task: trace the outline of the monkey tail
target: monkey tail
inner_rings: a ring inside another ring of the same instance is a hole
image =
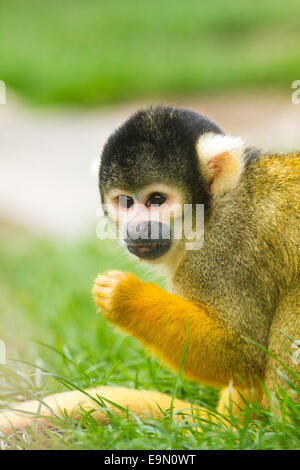
[[[77,390],[54,394],[46,397],[42,401],[34,400],[16,404],[14,408],[0,413],[0,430],[6,433],[10,432],[14,429],[23,429],[33,424],[44,425],[54,425],[53,420],[60,419],[67,415],[76,420],[80,420],[85,413],[89,412],[96,421],[103,425],[108,425],[111,421],[111,413],[134,419],[134,415],[142,419],[149,417],[156,418],[160,418],[168,414],[178,416],[181,420],[185,415],[189,419],[194,419],[195,415],[199,416],[199,410],[195,410],[190,403],[177,399],[172,400],[171,396],[155,391],[137,390],[120,387],[115,387],[103,386],[82,392]],[[206,420],[208,416],[206,411]]]

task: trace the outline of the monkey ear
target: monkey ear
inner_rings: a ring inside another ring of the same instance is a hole
[[[228,135],[208,133],[201,136],[197,141],[196,148],[202,173],[209,186],[210,193],[214,195],[221,194],[235,187],[239,180],[244,167],[244,163],[243,154],[245,146],[243,140],[239,137],[235,137]]]

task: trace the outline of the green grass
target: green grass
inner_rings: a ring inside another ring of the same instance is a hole
[[[0,339],[6,342],[8,359],[6,365],[0,365],[0,398],[4,407],[9,402],[31,398],[70,388],[83,388],[106,384],[120,385],[134,388],[158,390],[212,409],[216,406],[218,391],[208,387],[199,385],[174,374],[145,352],[137,341],[120,333],[97,313],[91,298],[92,282],[96,274],[112,268],[135,271],[143,280],[153,279],[153,275],[142,270],[140,265],[122,256],[115,245],[101,242],[94,237],[79,241],[69,242],[40,240],[30,235],[2,226],[0,233],[0,264],[1,268],[0,293]],[[27,433],[17,432],[0,441],[2,448],[43,449],[263,449],[300,449],[300,409],[290,394],[283,392],[280,402],[283,415],[276,417],[254,405],[246,407],[244,424],[231,420],[234,427],[230,430],[222,424],[202,423],[199,429],[192,429],[189,423],[172,421],[168,415],[159,420],[135,421],[113,417],[111,426],[101,427],[89,415],[84,416],[81,424],[76,424],[68,417],[56,424],[55,429],[46,429],[38,432],[31,428]],[[294,387],[294,392],[300,398],[300,390]],[[255,421],[251,416],[254,410],[256,414]]]
[[[70,104],[93,105],[133,99],[171,97],[217,91],[222,94],[231,89],[250,87],[279,87],[290,88],[292,81],[298,78],[300,62],[299,46],[300,4],[295,0],[276,2],[271,0],[251,1],[219,0],[209,1],[153,0],[149,2],[114,0],[110,2],[102,0],[73,0],[67,3],[56,0],[0,0],[0,79],[5,81],[8,87],[19,91],[30,101],[37,104]]]

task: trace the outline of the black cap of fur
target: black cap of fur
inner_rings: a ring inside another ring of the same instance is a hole
[[[219,127],[207,118],[195,112],[189,110],[158,106],[138,111],[110,136],[104,148],[101,161],[99,179],[102,201],[105,192],[114,187],[127,189],[133,191],[146,185],[154,183],[170,184],[180,188],[190,196],[190,200],[184,202],[207,203],[208,191],[200,173],[196,152],[196,143],[200,135],[209,132],[221,134],[223,133]]]

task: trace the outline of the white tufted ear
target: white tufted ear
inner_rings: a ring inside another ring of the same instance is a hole
[[[202,172],[209,186],[211,194],[221,194],[231,189],[237,185],[244,167],[243,153],[245,146],[243,140],[239,137],[235,137],[228,135],[216,134],[212,133],[208,133],[201,136],[196,144],[196,148]]]

